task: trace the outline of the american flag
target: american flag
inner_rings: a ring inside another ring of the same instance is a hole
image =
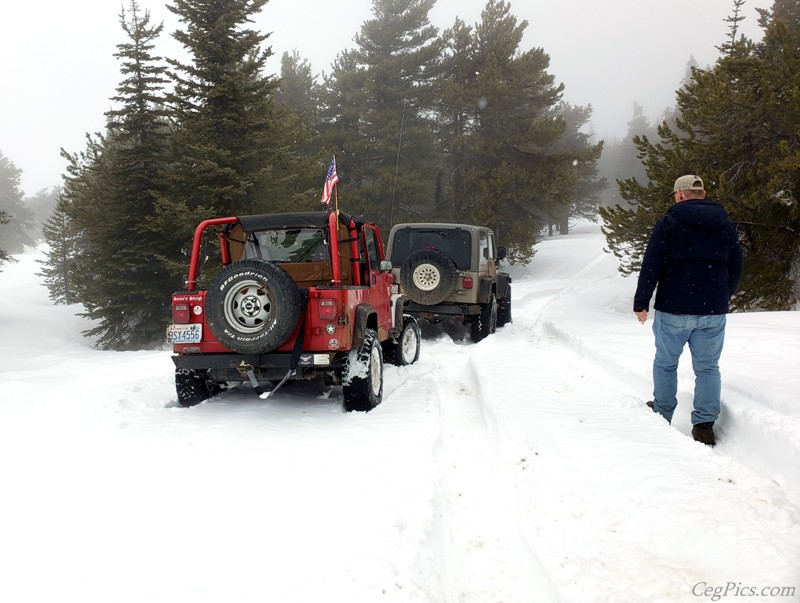
[[[329,208],[334,187],[338,182],[338,177],[336,167],[335,157],[334,157],[329,167],[323,189],[321,200],[322,204]]]

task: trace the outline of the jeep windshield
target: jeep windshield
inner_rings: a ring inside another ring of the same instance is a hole
[[[261,259],[272,262],[296,263],[316,261],[326,261],[329,257],[323,229],[301,228],[292,228],[290,229],[275,229],[252,232],[247,238],[244,249],[244,257],[248,258]]]
[[[438,251],[451,258],[459,269],[469,270],[471,263],[471,236],[469,232],[462,229],[442,228],[421,229],[409,228],[402,228],[396,231],[393,241],[391,259],[393,266],[400,266],[411,253],[422,250],[429,251],[433,250]]]

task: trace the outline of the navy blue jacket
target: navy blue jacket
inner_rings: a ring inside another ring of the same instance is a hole
[[[692,199],[676,203],[656,223],[646,249],[634,299],[634,312],[648,310],[651,297],[657,286],[654,309],[673,314],[710,315],[726,314],[729,310],[729,300],[738,288],[742,270],[742,253],[734,226],[721,206],[708,200]]]

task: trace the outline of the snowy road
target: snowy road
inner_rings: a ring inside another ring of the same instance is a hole
[[[176,407],[169,352],[112,353],[94,350],[78,335],[83,325],[70,308],[51,307],[36,277],[33,251],[0,272],[0,333],[0,601],[161,602],[353,602],[485,603],[709,600],[714,588],[756,588],[758,601],[800,601],[800,312],[732,315],[722,363],[724,407],[718,446],[713,451],[688,438],[692,377],[687,357],[681,365],[680,408],[671,427],[642,406],[649,394],[652,335],[629,311],[634,280],[620,278],[595,226],[588,225],[576,234],[543,241],[530,267],[514,269],[514,322],[478,345],[453,338],[454,330],[428,327],[418,365],[386,368],[385,402],[369,414],[343,414],[340,390],[315,383],[290,385],[270,400],[260,400],[244,387],[188,410]]]

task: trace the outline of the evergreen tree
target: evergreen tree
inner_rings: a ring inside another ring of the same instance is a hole
[[[321,140],[328,155],[337,155],[338,161],[339,189],[344,188],[347,208],[352,213],[358,211],[356,204],[361,179],[358,175],[362,170],[360,165],[368,155],[369,144],[365,142],[362,132],[362,108],[367,106],[367,70],[359,64],[358,52],[351,49],[340,52],[332,65],[331,74],[324,78],[321,108]],[[376,222],[374,215],[369,218]]]
[[[70,273],[75,254],[75,245],[76,239],[73,227],[65,211],[59,204],[48,219],[43,224],[43,236],[49,247],[45,252],[45,260],[36,260],[43,268],[36,274],[42,277],[49,291],[49,297],[55,304],[74,304],[77,300]]]
[[[634,141],[637,136],[652,139],[657,135],[657,129],[651,125],[644,113],[643,106],[634,101],[632,118],[627,122],[627,130],[624,138],[607,146],[600,162],[600,170],[602,174],[611,184],[604,205],[613,206],[621,203],[618,182],[628,179],[633,179],[642,184],[646,184],[648,180]]]
[[[575,181],[575,190],[572,202],[568,206],[564,206],[558,222],[560,234],[569,234],[569,218],[582,218],[597,222],[597,213],[604,191],[607,187],[607,181],[599,175],[598,162],[603,149],[603,143],[591,144],[592,134],[583,131],[591,116],[591,107],[577,107],[561,101],[554,112],[565,120],[566,127],[565,132],[554,146],[554,151],[568,157],[572,156],[572,169]]]
[[[154,216],[156,199],[164,191],[163,174],[166,162],[167,118],[162,91],[168,79],[161,57],[153,55],[155,43],[163,29],[163,24],[151,25],[149,11],[141,13],[136,0],[131,0],[128,10],[120,13],[120,25],[127,37],[114,55],[120,62],[123,78],[113,99],[117,108],[106,113],[108,120],[108,170],[104,176],[105,196],[94,208],[113,212],[113,216],[84,227],[91,237],[83,255],[90,253],[106,259],[103,263],[90,260],[90,264],[99,266],[93,272],[92,297],[82,299],[89,317],[100,322],[88,333],[98,337],[99,345],[116,349],[136,349],[160,340],[169,314],[169,296],[178,283],[158,260],[158,250],[147,229],[147,220]]]
[[[757,44],[740,37],[709,71],[694,69],[692,81],[677,94],[679,117],[675,130],[664,123],[659,129],[660,143],[654,144],[644,137],[636,140],[651,182],[644,186],[630,179],[622,184],[622,195],[634,205],[630,209],[615,208],[602,211],[609,248],[622,259],[621,269],[625,274],[638,270],[652,224],[671,204],[669,196],[675,176],[691,172],[703,176],[711,198],[723,204],[736,224],[745,253],[745,269],[739,294],[733,300],[737,308],[787,309],[798,300],[796,279],[800,245],[800,209],[800,142],[796,136],[800,115],[800,53],[800,9],[796,0],[776,0],[772,9],[761,11],[760,25],[766,30],[763,41]]]
[[[479,121],[478,117],[481,106],[486,101],[477,95],[476,84],[481,64],[473,28],[457,18],[452,27],[443,34],[447,50],[443,64],[443,75],[437,83],[438,142],[445,159],[444,168],[437,182],[436,195],[436,216],[440,219],[453,219],[474,203],[469,184],[476,169],[480,169],[480,163],[474,155],[472,142],[476,140]]]
[[[30,209],[32,213],[34,227],[32,231],[33,238],[37,241],[43,238],[42,230],[44,222],[48,220],[51,215],[55,211],[60,193],[60,187],[54,187],[50,189],[41,189],[32,196],[25,199],[25,203]]]
[[[312,203],[311,198],[301,192],[310,176],[304,174],[299,179],[292,119],[286,107],[275,103],[274,96],[277,84],[274,78],[265,74],[265,63],[272,50],[261,46],[268,36],[247,27],[268,0],[175,0],[168,7],[185,27],[172,34],[188,53],[190,62],[169,59],[175,89],[167,98],[176,127],[172,137],[172,156],[167,192],[157,200],[157,218],[150,225],[159,240],[163,259],[175,274],[186,272],[186,260],[181,251],[189,245],[196,225],[209,217],[302,209],[302,203]]]
[[[631,120],[627,122],[627,132],[622,140],[617,139],[605,142],[603,154],[598,162],[599,174],[610,183],[602,205],[613,207],[617,205],[628,206],[627,202],[620,195],[619,182],[629,179],[634,179],[641,184],[646,185],[648,181],[646,172],[634,140],[637,136],[641,138],[646,137],[650,140],[655,140],[658,136],[658,124],[651,124],[644,114],[644,109],[639,103],[634,102]],[[677,130],[678,109],[668,106],[662,113],[658,123],[664,122],[670,129]],[[683,88],[692,81],[693,69],[697,68],[697,63],[693,56],[688,59],[684,76],[678,87]]]
[[[434,180],[437,166],[431,109],[433,104],[432,85],[441,46],[436,28],[430,24],[428,15],[436,0],[372,0],[373,18],[365,21],[355,39],[356,49],[341,53],[334,64],[331,77],[325,80],[323,119],[329,124],[324,139],[331,152],[337,155],[343,193],[348,211],[366,214],[370,219],[384,224],[419,215],[432,205]]]
[[[726,42],[717,49],[724,55],[733,55],[736,51],[739,28],[739,24],[746,18],[740,13],[746,0],[733,0],[734,4],[733,14],[726,18],[725,22],[729,23],[729,29]]]
[[[102,348],[137,349],[160,340],[168,318],[170,294],[178,285],[160,260],[159,251],[147,227],[156,214],[156,200],[164,190],[163,174],[166,163],[166,116],[160,92],[167,80],[160,58],[152,54],[154,42],[162,31],[162,25],[151,26],[149,12],[141,13],[135,0],[131,0],[128,11],[120,13],[120,24],[127,37],[115,55],[120,61],[123,78],[113,99],[118,108],[108,112],[108,134],[95,139],[88,137],[87,151],[79,155],[65,155],[69,164],[60,206],[76,234],[74,256],[69,263],[70,290],[85,307],[85,316],[97,322],[88,332]],[[62,256],[55,255],[46,268],[60,273]]]
[[[114,212],[106,201],[106,175],[109,169],[105,138],[98,134],[94,136],[87,134],[85,150],[71,154],[62,148],[61,154],[67,163],[66,172],[63,176],[63,184],[57,207],[65,216],[68,230],[64,232],[65,239],[71,235],[72,254],[67,259],[68,280],[72,294],[71,302],[79,302],[94,299],[95,275],[99,274],[107,263],[101,254],[95,252],[96,248],[92,243],[95,227],[103,224]],[[44,268],[57,272],[62,268],[57,265],[59,259],[57,254],[45,261]],[[60,296],[54,281],[54,288],[50,290],[51,300]]]
[[[281,64],[280,80],[276,90],[275,97],[276,101],[286,106],[296,115],[306,123],[315,126],[319,124],[320,98],[320,86],[316,83],[310,63],[301,57],[296,50],[291,53],[286,52],[282,55]]]
[[[187,50],[192,60],[189,64],[171,59],[175,89],[169,98],[177,128],[175,135],[176,164],[172,172],[172,202],[183,203],[197,217],[246,213],[269,209],[271,200],[260,197],[258,186],[271,178],[282,178],[279,168],[284,162],[290,139],[276,112],[273,96],[277,84],[273,77],[265,75],[265,63],[272,51],[261,46],[268,36],[246,27],[268,0],[176,0],[168,8],[185,24],[186,30],[177,30],[173,35]]]
[[[326,173],[321,168],[325,163],[322,154],[322,144],[320,140],[320,88],[312,74],[310,64],[295,51],[282,55],[280,79],[275,92],[276,114],[283,123],[286,130],[291,133],[291,141],[287,148],[287,155],[291,162],[285,168],[288,172],[290,167],[295,172],[294,176],[285,179],[285,192],[279,193],[276,188],[272,190],[274,211],[302,211],[319,209],[319,193]]]
[[[20,188],[21,170],[0,152],[0,215],[2,219],[0,223],[0,247],[6,254],[22,252],[25,246],[30,246],[34,244],[34,231],[33,214],[29,207],[25,204],[23,192]],[[8,255],[1,256],[9,260]]]
[[[1,271],[2,264],[11,260],[13,260],[4,249],[0,248],[0,269]],[[0,211],[0,226],[7,224],[10,220],[10,219],[7,213],[1,210]]]
[[[566,143],[559,149],[557,144],[567,130],[566,120],[554,111],[564,88],[548,73],[549,57],[541,47],[522,52],[520,46],[527,22],[519,22],[510,12],[510,5],[502,0],[488,0],[476,28],[468,28],[459,19],[445,35],[448,41],[440,111],[442,118],[442,148],[448,160],[441,179],[439,204],[441,218],[491,225],[509,248],[510,261],[528,261],[532,255],[532,248],[544,226],[561,220],[574,200],[579,178],[572,165],[575,160],[591,162],[596,149],[567,149]]]

